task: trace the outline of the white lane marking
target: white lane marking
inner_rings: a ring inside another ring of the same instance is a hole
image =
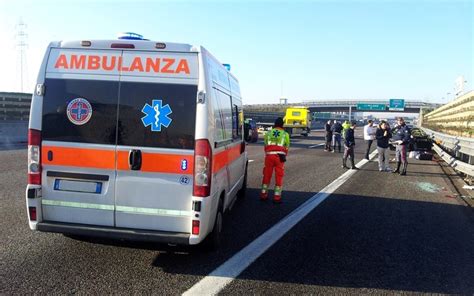
[[[251,159],[250,159],[247,161],[250,163],[255,161]]]
[[[293,227],[325,200],[329,196],[358,171],[354,170],[348,170],[334,181],[312,197],[248,245],[209,274],[184,293],[182,295],[215,295],[223,289],[251,264],[287,233]],[[357,167],[361,167],[370,161],[364,159],[357,163]],[[372,159],[377,154],[376,150],[371,153],[369,158]]]
[[[308,147],[311,148],[322,146],[326,144],[324,143],[319,143],[321,144],[318,144],[314,145]]]

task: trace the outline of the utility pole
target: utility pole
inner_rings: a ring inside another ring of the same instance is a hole
[[[27,73],[26,50],[28,46],[27,40],[28,36],[26,32],[27,26],[21,18],[16,26],[16,43],[17,51],[19,62],[19,69],[20,87],[20,91],[24,93],[24,86],[28,83],[27,79],[28,77]]]

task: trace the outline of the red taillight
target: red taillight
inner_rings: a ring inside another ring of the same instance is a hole
[[[41,143],[41,133],[39,130],[29,129],[28,134],[28,184],[32,184],[41,185],[41,159],[40,155]]]
[[[111,43],[111,48],[124,48],[131,49],[135,48],[134,44],[120,43],[113,43],[112,45]]]
[[[212,150],[209,141],[206,139],[201,139],[196,141],[195,145],[194,166],[194,171],[193,194],[195,196],[202,197],[206,197],[210,195],[210,191],[212,175]]]
[[[36,211],[36,207],[29,207],[28,210],[29,208],[29,213],[30,221],[36,221],[37,219]]]
[[[198,220],[193,220],[192,223],[192,234],[195,235],[199,235],[200,229],[200,221]]]

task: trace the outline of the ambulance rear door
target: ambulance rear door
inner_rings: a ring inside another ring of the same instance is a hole
[[[122,70],[120,78],[120,90],[118,124],[116,200],[116,227],[186,233],[190,233],[191,225],[193,182],[193,170],[198,72],[198,53],[185,53],[124,51],[123,60],[125,65],[135,65],[133,71]]]
[[[120,50],[100,50],[52,48],[49,56],[46,73],[42,115],[42,146],[41,150],[42,166],[42,205],[43,219],[47,221],[86,224],[105,226],[114,226],[115,192],[117,110],[118,106],[119,72],[113,69],[113,64],[117,64],[122,54]],[[105,72],[103,65],[107,65],[111,69]]]

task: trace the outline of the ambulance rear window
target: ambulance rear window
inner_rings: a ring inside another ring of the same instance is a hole
[[[69,79],[46,79],[45,83],[46,89],[43,105],[43,119],[42,134],[44,140],[129,146],[186,149],[194,149],[196,107],[197,85],[191,85],[156,83],[128,82],[89,80]]]
[[[194,149],[197,90],[197,85],[131,82],[121,82],[120,91],[120,95],[118,129],[118,145],[145,147],[173,148],[182,149]]]
[[[46,79],[45,84],[45,95],[43,101],[43,111],[42,134],[43,140],[70,142],[90,143],[101,144],[115,144],[116,140],[117,110],[119,82],[115,81],[83,80],[71,79]],[[74,104],[74,101],[78,101],[82,99],[80,104]]]

